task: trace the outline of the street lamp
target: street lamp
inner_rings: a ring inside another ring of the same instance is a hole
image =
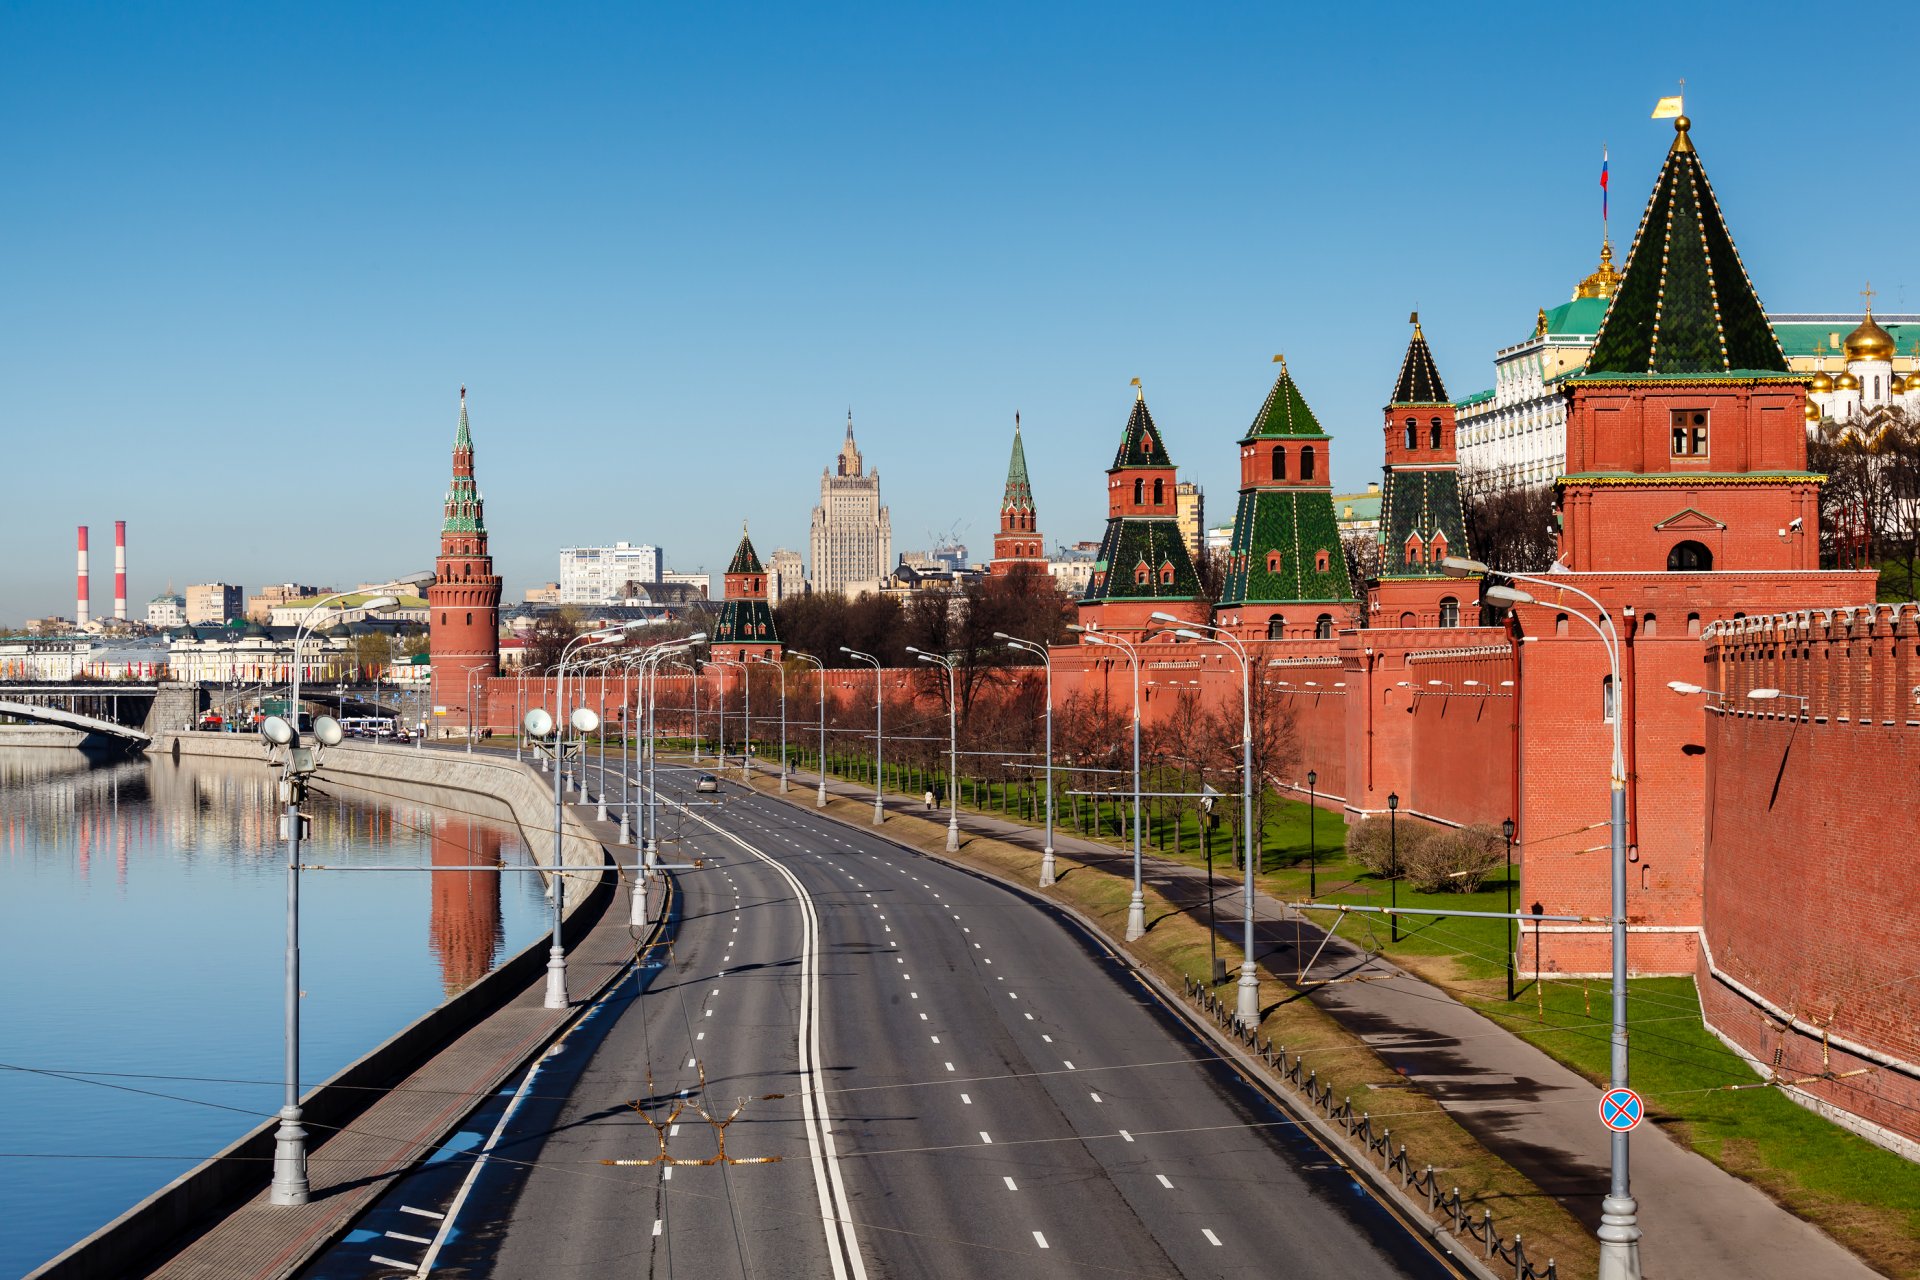
[[[950,814],[945,847],[948,852],[957,852],[960,846],[957,819],[957,700],[956,663],[952,656],[931,654],[909,645],[905,651],[916,655],[921,661],[942,666],[947,673],[950,741],[949,790]]]
[[[1310,876],[1309,901],[1317,898],[1317,835],[1315,827],[1317,812],[1316,787],[1317,783],[1317,771],[1309,770],[1306,776],[1309,788],[1309,824],[1310,846],[1309,866]]]
[[[1244,860],[1243,869],[1243,963],[1238,989],[1237,1017],[1245,1027],[1255,1027],[1259,1020],[1259,988],[1255,957],[1256,844],[1253,799],[1254,778],[1251,703],[1252,664],[1244,644],[1238,637],[1212,624],[1194,622],[1187,626],[1178,626],[1182,620],[1163,612],[1154,612],[1153,619],[1176,624],[1175,635],[1185,639],[1217,644],[1228,650],[1238,661],[1242,674],[1243,708],[1242,743]]]
[[[816,798],[816,808],[824,808],[827,803],[827,793],[825,763],[825,695],[824,664],[821,659],[806,653],[789,650],[788,655],[816,666],[819,698],[818,727],[819,739],[817,765],[818,783]]]
[[[878,826],[884,822],[883,791],[884,787],[883,748],[883,678],[882,665],[876,656],[855,650],[843,645],[839,650],[860,661],[872,664],[876,673],[876,730],[875,793],[873,824]]]
[[[1622,737],[1624,706],[1617,630],[1606,607],[1591,594],[1553,578],[1491,570],[1481,562],[1448,556],[1441,563],[1442,572],[1451,577],[1485,576],[1496,571],[1498,577],[1575,595],[1593,606],[1595,617],[1565,604],[1557,606],[1591,626],[1606,650],[1616,705],[1611,721],[1612,745],[1610,788],[1610,898],[1612,962],[1610,1083],[1613,1088],[1627,1088],[1629,1077],[1627,1026],[1626,880],[1626,786]],[[1596,1233],[1600,1243],[1599,1280],[1637,1280],[1641,1273],[1638,1245],[1643,1233],[1637,1222],[1637,1206],[1629,1186],[1629,1134],[1618,1130],[1611,1132],[1611,1167],[1609,1195],[1602,1202],[1601,1226]],[[1505,606],[1538,603],[1531,594],[1498,583],[1482,587],[1481,600]]]
[[[1397,858],[1397,811],[1399,799],[1396,793],[1390,793],[1388,800],[1390,816],[1390,904],[1393,909],[1390,915],[1391,940],[1395,942],[1399,941],[1397,907],[1397,885],[1399,876]]]
[[[1141,821],[1140,744],[1141,725],[1139,683],[1140,667],[1138,653],[1134,644],[1121,638],[1090,630],[1078,624],[1068,624],[1067,630],[1081,635],[1086,643],[1118,649],[1126,653],[1129,659],[1133,689],[1132,727],[1133,781],[1133,885],[1129,903],[1125,939],[1132,942],[1145,934],[1145,930],[1140,819]]]
[[[1515,999],[1515,986],[1512,853],[1515,823],[1510,816],[1504,820],[1501,828],[1505,843],[1506,885],[1506,903],[1508,919],[1504,926],[1507,945],[1506,967],[1507,987],[1507,998],[1510,1003]]]
[[[471,755],[475,733],[475,699],[474,692],[476,679],[487,675],[485,668],[474,668],[468,672],[466,695],[469,725],[466,747],[466,753]]]
[[[1037,655],[1041,658],[1045,673],[1045,700],[1044,713],[1045,735],[1044,773],[1045,801],[1045,833],[1039,879],[1040,887],[1051,887],[1056,881],[1056,864],[1053,835],[1054,829],[1054,802],[1052,733],[1053,725],[1052,670],[1050,652],[1046,646],[1012,636],[1003,632],[995,632],[993,637],[1006,643],[1009,647]]]
[[[775,661],[763,655],[754,655],[752,660],[776,668],[779,674],[781,706],[781,718],[779,790],[784,794],[790,790],[788,778],[787,761],[787,701],[784,663]]]
[[[742,783],[750,787],[749,762],[751,740],[750,717],[750,687],[748,667],[741,661],[710,656],[709,665],[736,667],[742,671],[743,707],[743,736],[741,767]],[[720,693],[721,727],[719,755],[721,772],[725,767],[725,702],[723,685]]]

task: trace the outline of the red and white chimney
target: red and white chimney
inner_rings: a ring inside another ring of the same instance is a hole
[[[89,528],[84,525],[78,526],[76,625],[84,628],[90,620],[90,598],[88,552]]]
[[[115,569],[114,618],[121,622],[127,621],[126,562],[126,521],[115,521]]]

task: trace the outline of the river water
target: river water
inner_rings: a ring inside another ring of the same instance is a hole
[[[276,1113],[281,1099],[285,874],[271,774],[264,762],[93,760],[77,751],[42,748],[0,748],[0,1262],[0,1275],[20,1275]],[[303,1083],[322,1081],[540,935],[550,919],[540,875],[451,870],[428,873],[310,872],[302,882]],[[349,788],[342,780],[308,803],[313,833],[303,863],[527,864],[525,845],[503,805],[488,818],[382,799]]]

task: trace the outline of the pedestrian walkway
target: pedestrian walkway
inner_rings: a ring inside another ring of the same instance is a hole
[[[1440,989],[1336,936],[1329,940],[1320,928],[1262,893],[1255,900],[1256,959],[1272,977],[1293,986],[1302,951],[1315,959],[1314,973],[1364,980],[1309,986],[1309,998],[1420,1086],[1477,1139],[1595,1230],[1608,1183],[1609,1141],[1597,1113],[1603,1090]],[[1871,1280],[1879,1274],[1822,1232],[1774,1203],[1766,1195],[1647,1124],[1633,1133],[1631,1176],[1643,1232],[1642,1259],[1645,1280]],[[1163,896],[1196,919],[1204,919],[1208,889],[1205,870],[1142,853],[1142,876]],[[1131,880],[1132,852],[1055,830],[1055,850],[1061,858]],[[1038,860],[1044,832],[1022,824],[961,810],[961,831],[1033,850]],[[1222,938],[1237,947],[1242,937],[1244,900],[1238,879],[1220,879],[1215,918]],[[926,819],[920,799],[888,794],[886,810]],[[872,789],[828,778],[829,794],[871,802]],[[818,775],[801,784],[794,773],[794,802],[809,803]]]
[[[545,967],[499,1011],[456,1039],[336,1134],[313,1133],[309,1167],[311,1201],[303,1206],[274,1206],[265,1190],[223,1219],[152,1274],[165,1280],[268,1280],[293,1274],[320,1248],[343,1231],[448,1134],[467,1113],[498,1089],[585,1004],[619,976],[636,951],[629,921],[628,881],[624,876],[617,892],[588,932],[567,954],[572,1009],[545,1009]],[[582,824],[611,852],[617,852],[615,824],[595,820],[592,805],[574,805]]]

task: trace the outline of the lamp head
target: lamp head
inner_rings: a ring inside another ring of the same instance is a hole
[[[1154,611],[1149,616],[1153,620],[1178,624],[1183,620],[1165,611]]]
[[[708,634],[703,631],[686,637],[683,643],[689,646],[696,645],[706,642],[708,638]]]
[[[1669,681],[1667,687],[1678,694],[1691,695],[1703,692],[1703,687],[1697,684],[1680,681]]]
[[[1397,793],[1390,793],[1388,800],[1388,806],[1391,811],[1397,810],[1399,799]]]
[[[854,652],[850,647],[843,645],[839,646],[839,651],[844,653],[851,654]]]
[[[903,647],[907,653],[919,655],[924,655],[924,651],[912,645],[907,645]]]
[[[1747,692],[1746,697],[1751,700],[1768,701],[1777,699],[1782,696],[1782,691],[1776,688],[1757,688]]]
[[[1444,557],[1440,564],[1441,571],[1446,576],[1459,578],[1487,574],[1489,570],[1488,566],[1481,562],[1460,557]]]
[[[398,604],[397,598],[391,595],[380,595],[364,601],[361,607],[365,613],[383,613],[393,610]]]
[[[1438,679],[1431,679],[1426,682],[1431,687],[1442,687],[1447,683]]]
[[[1206,638],[1190,628],[1180,628],[1175,630],[1173,634],[1182,638],[1198,641],[1206,640]],[[1165,615],[1156,614],[1155,617],[1161,617]]]
[[[1535,603],[1535,598],[1528,593],[1503,585],[1491,585],[1483,587],[1481,595],[1482,602],[1509,607],[1519,605]]]
[[[284,746],[291,744],[297,736],[292,726],[280,716],[270,716],[260,725],[260,732],[271,744]]]
[[[1313,770],[1309,770],[1306,776],[1310,788],[1317,786],[1317,771]]]
[[[932,664],[938,664],[940,660],[931,655],[917,650],[909,650],[917,655],[918,660]]]
[[[1074,633],[1085,634],[1089,629],[1080,624],[1074,623],[1068,623],[1065,629]]]
[[[542,708],[533,708],[527,712],[523,718],[523,726],[529,735],[536,738],[545,738],[552,732],[554,725],[551,715]]]
[[[1005,641],[1010,641],[1015,638],[1006,633],[1001,631],[994,631],[993,638]]]
[[[435,571],[425,570],[395,580],[394,586],[409,586],[417,588],[430,585],[438,579]]]
[[[1502,829],[1503,835],[1506,840],[1511,841],[1515,832],[1515,824],[1512,818],[1506,818],[1502,824]]]
[[[331,716],[321,715],[313,721],[313,733],[316,740],[323,746],[336,746],[344,739],[344,732],[339,722]]]
[[[583,707],[575,709],[571,714],[570,722],[575,731],[583,734],[592,732],[599,727],[600,719],[596,712],[588,708]]]

